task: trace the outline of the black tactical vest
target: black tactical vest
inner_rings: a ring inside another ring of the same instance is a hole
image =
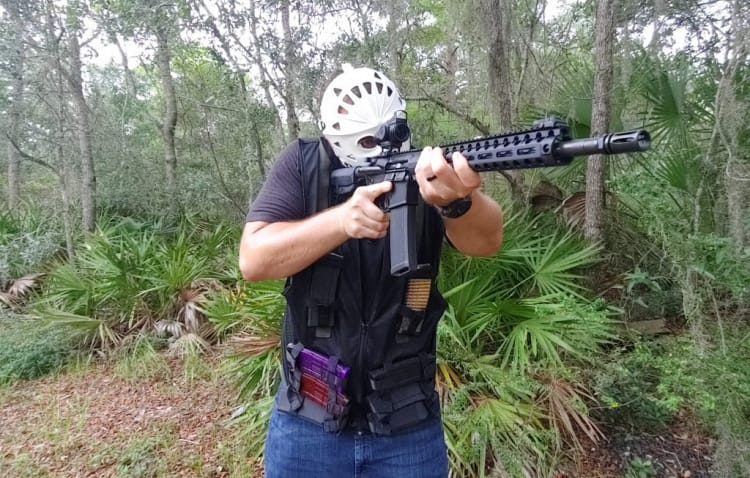
[[[348,240],[337,249],[287,280],[284,292],[287,302],[282,335],[285,354],[282,388],[277,405],[280,409],[320,424],[328,431],[336,432],[358,421],[375,434],[391,434],[412,426],[432,416],[439,416],[439,403],[434,389],[435,369],[436,327],[447,305],[435,285],[444,230],[442,219],[433,208],[422,205],[418,208],[418,264],[430,264],[410,277],[394,277],[390,275],[389,237],[378,240]],[[294,362],[303,346],[328,357],[332,368],[338,363],[351,368],[344,392],[349,399],[347,407],[336,407],[332,386],[329,406],[323,407],[300,394],[300,372]],[[330,169],[342,166],[328,149],[320,146],[322,140],[300,140],[300,164],[305,207],[307,216],[347,199],[332,197],[328,185]],[[421,296],[423,304],[415,307],[413,302]]]

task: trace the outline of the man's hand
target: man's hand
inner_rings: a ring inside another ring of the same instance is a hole
[[[420,194],[428,204],[440,207],[445,206],[458,199],[469,196],[480,187],[481,183],[480,175],[470,167],[467,160],[461,153],[455,152],[452,157],[452,165],[445,160],[441,147],[425,147],[421,153],[415,169],[416,178],[420,188]]]
[[[392,187],[391,182],[385,181],[371,185],[358,187],[347,201],[337,208],[339,216],[339,224],[343,232],[350,238],[363,239],[361,238],[378,239],[384,237],[388,230],[390,217],[375,204],[375,200],[381,195],[390,191]]]

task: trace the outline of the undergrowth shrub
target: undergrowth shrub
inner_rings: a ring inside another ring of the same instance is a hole
[[[136,382],[142,380],[169,380],[171,371],[164,355],[159,351],[166,348],[166,341],[150,335],[143,334],[139,336],[128,345],[120,348],[117,352],[114,370],[118,376],[129,382]]]
[[[0,213],[0,285],[12,279],[31,273],[37,272],[60,251],[63,243],[62,235],[52,220],[44,217],[41,213],[28,212],[17,218],[9,215]]]
[[[76,337],[69,331],[53,327],[38,320],[26,319],[13,315],[0,316],[0,326],[4,330],[0,337],[0,385],[22,380],[33,379],[57,371],[66,365],[75,355],[77,348]]]
[[[226,224],[209,224],[187,217],[175,226],[143,222],[125,218],[114,218],[100,222],[98,230],[89,236],[73,260],[59,265],[50,273],[42,297],[33,306],[34,314],[62,327],[74,328],[85,334],[92,349],[107,350],[126,343],[131,338],[157,329],[171,336],[177,346],[187,343],[202,348],[216,337],[201,308],[209,291],[223,288],[225,283],[234,283],[239,275],[235,252],[239,229]]]
[[[750,327],[746,324],[733,323],[722,328],[710,328],[709,343],[699,345],[689,336],[680,336],[657,343],[653,341],[638,341],[632,350],[616,352],[597,374],[593,390],[605,407],[598,415],[613,424],[630,426],[635,429],[662,428],[669,424],[681,409],[696,418],[706,433],[717,438],[717,476],[725,477],[746,476],[750,468],[750,369],[747,365],[750,360]]]
[[[603,405],[602,411],[598,414],[600,418],[611,424],[624,424],[634,428],[643,428],[651,430],[661,429],[667,426],[675,416],[682,401],[681,397],[669,393],[663,385],[663,372],[659,358],[663,352],[658,344],[647,342],[638,342],[632,350],[619,349],[610,353],[610,359],[598,369],[595,375],[593,389],[596,396]]]

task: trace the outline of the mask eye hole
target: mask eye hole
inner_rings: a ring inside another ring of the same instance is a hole
[[[357,144],[361,147],[365,149],[372,149],[378,146],[378,139],[373,136],[366,136],[358,140]]]

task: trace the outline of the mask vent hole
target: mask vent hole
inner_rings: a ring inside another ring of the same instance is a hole
[[[378,72],[374,72],[374,76],[379,79],[381,79],[381,77],[379,73]]]
[[[348,94],[343,97],[342,101],[347,104],[352,105],[354,104],[354,102],[351,97]]]
[[[366,82],[362,84],[364,88],[368,94],[372,94],[372,85],[370,82]]]
[[[361,92],[358,86],[354,86],[351,90],[352,93],[359,98],[363,97],[362,96]]]
[[[342,90],[343,89],[338,88],[334,88],[333,91],[336,96],[339,96],[341,94]]]
[[[392,96],[393,92],[393,91],[389,86],[387,89],[387,96]]]
[[[332,128],[336,130],[341,130],[340,123],[337,122],[332,125]],[[338,144],[337,142],[336,144]]]
[[[378,82],[376,82],[376,87],[379,94],[381,94],[383,89],[383,84]]]

